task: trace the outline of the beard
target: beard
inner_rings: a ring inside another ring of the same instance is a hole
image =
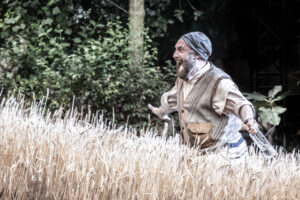
[[[192,54],[188,54],[188,56],[186,60],[179,60],[176,62],[177,76],[178,77],[183,80],[187,81],[189,76],[192,69],[195,65],[195,58],[193,54],[191,53]]]

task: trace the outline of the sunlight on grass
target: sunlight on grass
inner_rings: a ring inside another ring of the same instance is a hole
[[[299,153],[284,154],[280,151],[277,157],[272,161],[264,160],[261,154],[255,154],[251,147],[250,152],[250,159],[238,164],[230,163],[225,157],[219,154],[212,154],[200,155],[196,149],[188,148],[180,142],[179,138],[172,138],[167,140],[150,130],[141,132],[141,137],[136,137],[136,131],[127,127],[112,126],[99,115],[94,115],[90,120],[74,111],[67,113],[63,118],[61,110],[57,110],[54,114],[46,113],[42,102],[34,103],[29,107],[24,106],[24,102],[12,98],[2,101],[0,109],[0,196],[5,199],[295,199],[300,198],[300,176]]]

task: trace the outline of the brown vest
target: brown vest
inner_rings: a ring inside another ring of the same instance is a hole
[[[230,79],[230,76],[220,69],[216,67],[210,62],[210,69],[202,75],[198,79],[194,86],[190,92],[187,96],[185,100],[183,100],[183,80],[178,78],[176,82],[177,86],[177,102],[180,124],[183,136],[185,143],[194,146],[200,147],[200,149],[204,149],[209,147],[213,147],[216,143],[218,139],[222,136],[224,128],[227,124],[228,120],[228,117],[224,115],[218,115],[212,107],[212,101],[218,85],[222,79]]]

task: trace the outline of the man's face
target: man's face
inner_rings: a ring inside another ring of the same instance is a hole
[[[189,46],[185,43],[183,39],[179,39],[176,44],[175,47],[175,51],[173,55],[174,60],[176,61],[177,75],[178,77],[182,79],[187,80],[189,73],[193,67],[195,62],[195,57],[194,53]]]

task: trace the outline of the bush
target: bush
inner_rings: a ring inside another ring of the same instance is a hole
[[[113,117],[113,110],[115,121],[126,122],[129,117],[130,122],[141,126],[147,123],[149,113],[146,105],[157,97],[166,89],[170,75],[166,76],[161,73],[161,68],[155,66],[157,49],[152,46],[152,42],[145,30],[145,43],[142,50],[141,66],[134,68],[130,65],[132,61],[129,56],[128,29],[122,24],[118,18],[106,20],[104,15],[97,18],[89,16],[90,10],[83,11],[81,7],[76,8],[64,3],[60,3],[56,1],[50,1],[45,6],[38,2],[27,2],[22,4],[18,1],[14,3],[7,3],[7,9],[0,24],[1,30],[1,38],[3,42],[0,47],[1,82],[7,91],[11,91],[15,93],[20,91],[28,97],[32,97],[33,92],[37,98],[45,95],[48,88],[50,92],[49,107],[56,110],[60,104],[67,108],[75,96],[75,105],[80,109],[82,105],[84,110],[93,109],[91,111],[102,110],[106,113],[106,117]],[[170,68],[164,68],[164,71],[170,72]],[[31,11],[34,7],[37,10]]]

